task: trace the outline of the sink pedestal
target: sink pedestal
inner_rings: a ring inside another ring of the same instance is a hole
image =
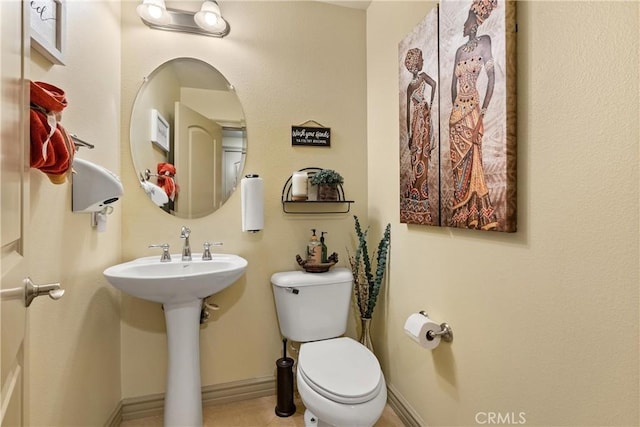
[[[179,426],[202,426],[202,408],[199,348],[200,318],[202,301],[198,299],[190,302],[163,304],[167,331],[168,359],[167,384],[164,407],[164,425],[168,427]]]
[[[243,275],[248,263],[244,258],[231,254],[216,254],[210,259],[203,259],[202,254],[193,253],[190,261],[181,261],[181,254],[175,254],[172,260],[161,260],[157,257],[144,257],[109,267],[103,273],[109,282],[118,289],[132,296],[163,304],[167,333],[168,361],[166,390],[164,412],[164,425],[168,427],[202,426],[202,407],[199,350],[200,319],[202,300],[229,287]]]

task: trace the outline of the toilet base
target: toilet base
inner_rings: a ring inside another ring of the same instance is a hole
[[[304,421],[305,427],[336,427],[332,425],[322,421],[310,411],[307,409],[304,414]]]
[[[305,410],[304,417],[304,421],[305,427],[317,427],[318,425],[318,420],[316,416],[310,411],[309,410]]]

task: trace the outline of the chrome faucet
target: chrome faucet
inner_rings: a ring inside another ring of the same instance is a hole
[[[204,242],[203,247],[202,261],[203,260],[212,260],[212,255],[210,250],[211,244],[210,242]]]
[[[161,257],[160,262],[170,262],[171,260],[171,256],[169,250],[169,244],[165,243],[163,244],[155,244],[147,246],[150,248],[154,248],[159,247],[163,249]]]
[[[212,260],[212,255],[210,250],[211,246],[221,246],[224,244],[221,242],[213,242],[215,243],[208,242],[204,242],[203,247],[202,261],[203,260]]]
[[[190,244],[189,239],[191,231],[190,229],[185,226],[182,226],[181,233],[180,237],[184,239],[186,239],[185,240],[182,253],[182,261],[190,261],[192,260]]]

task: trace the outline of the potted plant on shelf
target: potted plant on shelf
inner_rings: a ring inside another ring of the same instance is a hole
[[[343,177],[337,172],[331,169],[323,169],[312,175],[310,181],[312,185],[317,185],[318,189],[318,200],[329,201],[334,201],[338,200],[338,185],[342,184],[344,181]]]
[[[374,254],[375,262],[375,271],[373,271],[372,259],[370,256],[367,241],[367,236],[369,228],[363,231],[361,227],[357,216],[354,215],[356,235],[358,239],[356,251],[354,256],[349,255],[349,259],[353,275],[354,287],[353,286],[354,299],[358,309],[361,321],[361,332],[359,341],[373,352],[373,347],[370,335],[370,324],[386,269],[388,252],[390,244],[390,224],[387,224],[382,238],[378,244],[377,249]]]

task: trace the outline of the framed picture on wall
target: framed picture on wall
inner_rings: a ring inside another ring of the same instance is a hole
[[[516,131],[515,2],[507,0],[442,0],[440,4],[439,50],[440,54],[440,129],[441,225],[450,227],[509,232],[516,232]]]
[[[32,0],[28,2],[30,25],[30,35],[33,48],[54,64],[64,65],[64,45],[65,15],[65,0]]]
[[[452,227],[488,231],[516,232],[516,69],[515,56],[516,9],[514,0],[441,0],[438,8],[431,11],[399,44],[399,77],[400,219],[401,223]]]
[[[434,9],[400,42],[398,51],[399,75],[400,183],[400,222],[409,224],[440,225],[439,196],[439,165],[438,146],[439,136],[438,119],[439,115],[438,76],[438,9]]]
[[[151,142],[167,153],[170,149],[170,126],[167,120],[160,114],[158,110],[152,108],[151,113]]]

